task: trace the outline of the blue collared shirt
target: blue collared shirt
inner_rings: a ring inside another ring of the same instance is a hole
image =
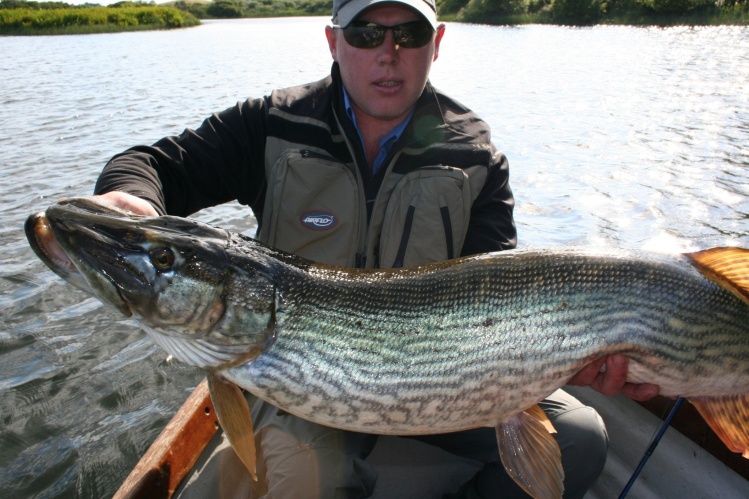
[[[372,167],[372,175],[375,175],[379,169],[384,163],[396,141],[399,139],[409,122],[413,114],[413,110],[408,116],[391,131],[386,136],[382,138],[379,144],[379,150]],[[354,111],[348,94],[344,86],[343,88],[345,108],[348,116],[351,120],[355,127],[359,136],[361,143],[364,144],[364,140],[360,129],[357,123]]]

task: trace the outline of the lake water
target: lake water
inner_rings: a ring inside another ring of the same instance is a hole
[[[177,363],[169,363],[133,324],[59,280],[32,254],[21,229],[26,217],[63,197],[90,194],[97,175],[109,157],[125,148],[199,125],[203,118],[244,98],[262,96],[274,88],[314,81],[328,74],[331,62],[324,36],[325,18],[213,21],[189,30],[80,36],[0,38],[0,288],[0,489],[5,497],[104,497],[112,494],[140,456],[200,379],[202,374]],[[431,78],[434,84],[476,110],[492,125],[494,142],[509,157],[521,246],[582,245],[693,249],[722,245],[749,245],[749,29],[745,27],[669,28],[600,27],[581,29],[539,26],[511,27],[450,24]],[[200,219],[241,232],[251,232],[255,223],[245,208],[233,203],[201,213]]]

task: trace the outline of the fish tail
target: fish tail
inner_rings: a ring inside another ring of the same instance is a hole
[[[749,394],[728,396],[689,398],[690,402],[696,407],[702,416],[729,449],[742,454],[744,458],[749,459]],[[688,254],[693,263],[705,276],[723,287],[745,302],[749,304],[749,250],[731,247],[715,248]]]

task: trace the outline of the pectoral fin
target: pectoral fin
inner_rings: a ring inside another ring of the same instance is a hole
[[[743,457],[749,459],[749,395],[742,395],[738,396],[726,396],[722,397],[689,399],[709,425],[731,451],[741,453]]]
[[[214,405],[219,422],[233,448],[255,481],[257,481],[256,460],[256,452],[253,427],[249,408],[246,400],[240,389],[233,383],[227,380],[218,374],[209,372],[207,375],[208,385],[212,401]]]
[[[556,432],[548,418],[540,407],[534,406],[521,413],[517,414],[496,426],[497,437],[501,459],[506,471],[525,492],[537,499],[562,498],[564,474],[561,461],[561,452],[557,443],[551,434]]]

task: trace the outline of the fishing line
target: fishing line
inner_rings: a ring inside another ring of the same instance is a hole
[[[636,469],[619,496],[619,499],[624,499],[648,460],[652,454],[671,422],[676,413],[684,401],[684,397],[679,397],[658,431],[651,441]]]

